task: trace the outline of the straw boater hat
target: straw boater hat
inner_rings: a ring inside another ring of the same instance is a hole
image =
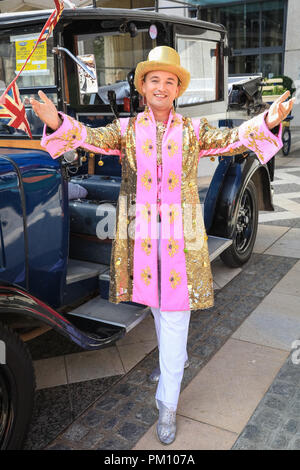
[[[143,95],[142,88],[143,79],[146,74],[151,71],[167,71],[176,75],[180,81],[180,91],[178,96],[181,96],[188,87],[190,80],[190,73],[180,65],[180,57],[176,50],[167,46],[158,46],[151,50],[149,53],[147,61],[139,62],[136,68],[134,83],[136,88],[141,95]]]

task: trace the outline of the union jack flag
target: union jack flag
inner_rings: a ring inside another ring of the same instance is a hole
[[[54,0],[55,4],[55,9],[50,16],[47,21],[38,39],[37,43],[40,42],[44,41],[48,39],[59,20],[63,11],[64,7],[64,1],[62,0]]]
[[[13,127],[24,131],[32,138],[29,122],[28,122],[25,109],[20,97],[19,91],[15,82],[12,86],[3,99],[3,104],[0,105],[0,119],[3,123]]]

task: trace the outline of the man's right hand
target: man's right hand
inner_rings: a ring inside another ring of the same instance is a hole
[[[42,101],[42,102],[38,101],[34,98],[30,98],[30,102],[33,110],[38,117],[49,127],[55,131],[59,128],[62,123],[62,121],[59,116],[58,112],[53,102],[49,99],[45,93],[40,90],[38,94]]]

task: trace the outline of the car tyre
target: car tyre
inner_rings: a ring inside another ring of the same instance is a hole
[[[239,204],[233,237],[232,236],[233,242],[231,246],[223,252],[220,256],[225,265],[232,267],[240,267],[248,261],[252,253],[254,244],[256,239],[258,224],[258,204],[257,191],[255,185],[252,180],[250,180],[240,197],[238,205]]]
[[[283,155],[286,156],[289,154],[291,145],[291,133],[289,128],[287,127],[285,127],[282,136],[282,140],[283,144],[282,151]]]
[[[32,361],[27,347],[15,332],[7,326],[0,323],[1,358],[0,369],[0,450],[17,450],[22,449],[31,419],[34,401],[35,377]]]

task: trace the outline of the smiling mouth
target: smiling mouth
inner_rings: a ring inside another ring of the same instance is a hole
[[[158,94],[154,94],[155,97],[158,98],[162,98],[160,99],[164,98],[167,98],[167,95]]]

